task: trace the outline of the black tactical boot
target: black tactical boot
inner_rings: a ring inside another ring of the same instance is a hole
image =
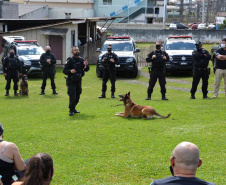
[[[54,88],[53,90],[53,94],[56,95],[58,94]]]
[[[98,98],[106,98],[105,92],[102,92],[102,95]]]
[[[45,93],[43,88],[41,92],[39,95],[44,95]]]
[[[73,116],[74,115],[74,111],[70,110],[69,112],[69,116]]]
[[[146,99],[144,100],[151,100],[151,94],[149,92],[148,95]]]
[[[162,100],[168,100],[165,96],[165,94],[166,93],[162,94]]]
[[[194,94],[191,94],[190,100],[195,99],[196,99]]]
[[[162,96],[162,100],[169,100],[164,96]]]
[[[208,95],[203,95],[203,99],[207,99],[211,97],[206,96]]]
[[[9,90],[7,90],[5,96],[9,96]]]
[[[111,94],[111,98],[115,98],[114,93],[113,91]]]
[[[75,109],[74,108],[74,113],[80,113],[80,111],[79,111]]]
[[[18,96],[17,90],[14,90],[14,96]]]

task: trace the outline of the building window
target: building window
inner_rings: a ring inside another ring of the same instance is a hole
[[[71,33],[71,47],[72,47],[76,45],[75,42],[75,30],[72,30]]]
[[[112,0],[103,0],[103,5],[112,5]]]

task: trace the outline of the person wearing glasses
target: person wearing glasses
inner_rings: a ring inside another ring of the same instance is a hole
[[[119,65],[119,61],[118,56],[114,53],[112,51],[112,45],[109,44],[107,47],[107,53],[106,53],[102,56],[101,60],[103,63],[104,70],[103,71],[102,88],[102,95],[98,98],[106,98],[107,82],[110,78],[111,84],[111,98],[115,98],[114,94],[115,92],[115,86],[116,76],[115,69],[115,65]]]
[[[171,164],[170,169],[173,176],[162,179],[155,180],[150,184],[153,185],[215,185],[214,183],[210,182],[204,181],[196,177],[196,172],[198,167],[200,167],[202,163],[202,159],[200,158],[199,157],[199,148],[194,144],[190,142],[183,142],[179,144],[178,144],[173,151],[170,160]]]

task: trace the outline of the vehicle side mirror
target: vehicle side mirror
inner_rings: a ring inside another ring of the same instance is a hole
[[[138,48],[133,52],[135,53],[140,52],[140,49]]]
[[[100,48],[97,48],[96,52],[101,52]]]

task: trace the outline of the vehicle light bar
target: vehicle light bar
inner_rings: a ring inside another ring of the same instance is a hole
[[[14,42],[19,43],[37,43],[37,40],[14,40]]]
[[[130,39],[132,37],[128,36],[110,36],[106,39]]]
[[[187,36],[189,35],[185,36],[168,36],[168,39],[174,39],[172,38],[176,39],[183,38],[185,39],[186,38],[192,39],[192,36]]]

